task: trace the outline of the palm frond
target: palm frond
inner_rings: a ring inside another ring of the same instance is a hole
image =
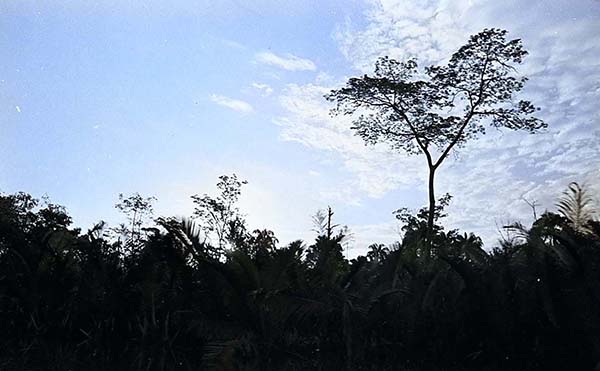
[[[567,219],[571,227],[576,231],[582,233],[590,233],[591,231],[588,225],[590,221],[594,219],[593,200],[585,188],[576,182],[571,182],[557,204],[559,213]]]

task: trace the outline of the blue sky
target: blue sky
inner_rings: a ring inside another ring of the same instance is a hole
[[[190,215],[192,210],[189,195],[213,192],[217,176],[234,172],[249,182],[240,201],[251,227],[272,228],[283,242],[298,238],[312,239],[310,215],[320,208],[333,205],[338,222],[349,225],[356,235],[350,255],[361,252],[369,242],[391,242],[399,237],[392,211],[404,206],[416,208],[425,203],[423,158],[391,153],[384,147],[366,147],[351,132],[348,118],[331,118],[322,95],[354,75],[370,72],[375,59],[383,54],[397,58],[418,57],[421,64],[441,63],[471,35],[486,27],[506,28],[512,37],[522,38],[530,54],[521,71],[531,78],[524,94],[542,108],[539,115],[549,123],[548,132],[533,136],[522,133],[494,132],[466,147],[440,170],[437,192],[454,194],[448,225],[478,233],[491,245],[497,236],[496,226],[511,220],[532,221],[524,198],[539,200],[541,209],[552,209],[557,195],[572,180],[588,183],[593,188],[600,185],[600,110],[600,1],[406,1],[402,0],[298,1],[68,1],[1,1],[0,5],[0,190],[7,192],[24,190],[38,196],[48,194],[53,201],[66,205],[78,225],[86,227],[103,217],[113,224],[121,220],[113,207],[119,193],[137,192],[158,197],[156,209],[160,215]]]

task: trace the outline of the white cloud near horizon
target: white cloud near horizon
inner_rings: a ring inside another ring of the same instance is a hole
[[[292,54],[286,54],[282,56],[267,51],[256,54],[256,60],[260,63],[273,66],[284,69],[290,71],[312,71],[316,70],[316,65],[311,60],[307,59],[301,58]]]
[[[250,104],[244,101],[227,97],[222,95],[213,94],[209,97],[211,101],[219,105],[244,114],[252,113],[255,109]]]

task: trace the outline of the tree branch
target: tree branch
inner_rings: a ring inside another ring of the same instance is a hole
[[[427,159],[428,164],[431,168],[433,165],[433,160],[431,155],[427,147],[422,142],[418,134],[416,129],[405,113],[405,112],[401,105],[399,110],[397,106],[392,106],[392,109],[402,117],[405,121],[409,127],[419,147],[424,153]]]
[[[440,166],[454,146],[459,142],[464,131],[467,126],[470,122],[475,113],[476,108],[480,105],[483,99],[485,80],[484,78],[489,61],[489,49],[487,54],[486,52],[486,59],[483,66],[480,79],[479,94],[477,101],[471,105],[469,112],[467,115],[456,136],[442,153],[438,159],[433,166],[434,170],[435,169]]]

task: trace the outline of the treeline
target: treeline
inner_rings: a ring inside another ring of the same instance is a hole
[[[587,219],[579,188],[572,187],[571,195],[561,201],[561,214],[545,213],[528,228],[515,224],[506,230],[509,235],[493,251],[484,251],[479,237],[444,230],[440,224],[445,202],[438,203],[434,238],[428,238],[428,211],[397,214],[404,223],[402,240],[390,246],[371,245],[367,255],[348,261],[342,250],[344,232],[325,218],[320,234],[311,245],[298,241],[281,247],[273,233],[265,230],[247,231],[234,206],[241,184],[235,179],[221,178],[222,198],[197,197],[196,219],[159,218],[146,226],[142,220],[149,215],[151,199],[121,197],[120,209],[130,215],[130,224],[113,231],[100,224],[86,232],[73,227],[64,208],[22,194],[0,195],[0,370],[330,370],[593,370],[600,360],[600,223]],[[220,210],[226,219],[212,219],[208,211]],[[220,227],[223,238],[209,239]]]

